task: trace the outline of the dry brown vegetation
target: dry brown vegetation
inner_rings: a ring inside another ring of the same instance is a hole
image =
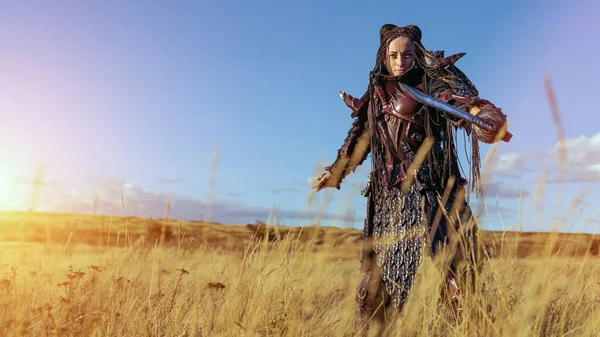
[[[103,336],[341,336],[348,333],[353,312],[355,287],[362,276],[358,269],[361,232],[357,230],[311,227],[299,228],[234,225],[121,217],[34,213],[3,213],[0,218],[0,307],[0,335],[63,336],[97,335]],[[600,238],[592,235],[544,233],[496,233],[483,231],[483,240],[494,248],[496,256],[487,262],[481,279],[486,291],[464,296],[466,320],[457,323],[437,308],[437,291],[440,281],[437,269],[426,258],[404,316],[392,327],[393,335],[428,336],[597,336],[600,331],[600,262],[597,257]]]

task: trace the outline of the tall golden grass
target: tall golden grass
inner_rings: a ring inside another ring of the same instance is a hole
[[[0,247],[0,335],[11,336],[350,336],[356,286],[362,276],[358,269],[360,231],[333,229],[288,229],[278,239],[273,227],[239,226],[136,219],[114,217],[110,226],[97,216],[12,214],[2,220],[2,228],[15,223],[35,226],[36,221],[47,223],[54,239],[48,244],[43,237],[6,242]],[[600,262],[591,249],[580,250],[577,257],[570,252],[561,254],[556,248],[568,241],[569,235],[557,236],[554,241],[546,235],[532,234],[522,241],[531,243],[519,252],[514,240],[520,233],[507,233],[513,237],[497,244],[504,248],[501,255],[487,261],[478,285],[483,291],[464,295],[465,314],[460,323],[437,305],[440,283],[439,270],[426,258],[423,264],[412,296],[402,317],[383,331],[383,335],[422,336],[597,336],[600,330]],[[590,247],[596,242],[589,236],[571,247]],[[493,242],[493,236],[488,232],[483,241]],[[530,251],[526,258],[521,257],[526,249]]]
[[[166,220],[170,207],[168,203],[163,220],[126,217],[39,213],[3,213],[0,219],[0,336],[351,336],[356,286],[363,276],[359,270],[361,232],[353,229],[323,228],[317,225],[301,228],[257,225],[229,226],[212,223]],[[475,291],[459,294],[464,307],[462,319],[458,320],[437,304],[441,283],[440,270],[426,257],[405,311],[386,327],[374,326],[370,335],[411,336],[600,336],[600,237],[586,234],[500,232],[482,231],[482,240],[494,252],[486,260]]]

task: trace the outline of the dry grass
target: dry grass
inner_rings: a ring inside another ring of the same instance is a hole
[[[63,336],[97,335],[102,336],[340,336],[348,333],[354,308],[354,290],[362,276],[358,269],[360,231],[331,228],[284,228],[263,230],[255,225],[237,226],[130,218],[91,216],[11,213],[3,215],[1,226],[5,242],[0,248],[0,335]],[[600,238],[575,234],[505,233],[503,242],[492,242],[494,236],[501,238],[503,233],[484,232],[484,241],[501,249],[503,255],[488,261],[481,279],[482,292],[465,295],[466,318],[459,324],[436,306],[440,279],[436,268],[426,259],[404,316],[391,328],[394,336],[598,336],[600,328],[600,262],[590,247],[598,246]],[[22,240],[16,237],[8,243],[9,233],[21,233]],[[562,244],[576,249],[559,250]]]
[[[350,336],[356,286],[362,277],[358,264],[362,233],[356,230],[318,227],[286,228],[245,225],[229,226],[211,223],[69,214],[0,213],[0,336]],[[461,294],[464,309],[463,320],[457,321],[438,305],[440,272],[429,259],[425,259],[404,314],[381,331],[379,335],[402,336],[600,336],[600,236],[558,233],[482,232],[482,241],[491,248],[493,256],[487,260],[475,292]],[[553,116],[557,124],[559,139],[565,138],[550,83],[546,80]]]

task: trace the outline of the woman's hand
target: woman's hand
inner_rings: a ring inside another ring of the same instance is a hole
[[[331,172],[328,171],[323,173],[316,177],[316,181],[311,187],[311,189],[315,189],[316,191],[317,192],[327,187],[335,187],[333,186],[328,185],[329,179],[331,176]],[[339,184],[338,186],[334,186],[338,189],[340,189],[340,188]]]
[[[492,105],[483,105],[478,112],[477,110],[476,116],[484,120],[493,125],[494,129],[493,131],[488,131],[481,128],[473,124],[473,132],[477,138],[485,143],[492,144],[497,142],[503,138],[506,131],[505,126],[507,120],[506,116],[501,111],[501,110]],[[498,136],[500,132],[502,135]]]

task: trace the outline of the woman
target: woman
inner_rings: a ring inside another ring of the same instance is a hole
[[[449,248],[451,253],[443,295],[445,299],[457,300],[455,294],[468,279],[465,275],[473,276],[478,254],[476,248],[476,226],[465,198],[467,181],[461,171],[455,144],[456,131],[461,128],[472,137],[471,174],[474,188],[479,189],[478,183],[480,163],[479,159],[478,140],[487,143],[497,142],[501,132],[489,132],[417,102],[401,90],[398,81],[488,121],[498,130],[506,127],[506,116],[489,101],[478,98],[478,92],[468,79],[453,63],[464,54],[443,58],[443,52],[432,53],[421,45],[421,30],[415,25],[400,27],[386,23],[380,30],[380,44],[368,91],[360,100],[340,92],[355,119],[335,162],[320,176],[312,187],[318,191],[326,187],[340,188],[340,182],[371,154],[372,168],[363,196],[367,197],[367,214],[364,225],[364,238],[361,269],[366,275],[358,287],[357,298],[360,319],[364,323],[374,314],[379,318],[392,307],[401,310],[410,292],[417,269],[421,262],[424,245],[428,242],[432,257],[437,257],[444,248]],[[437,210],[440,202],[444,205],[444,210]],[[451,236],[455,232],[461,232],[460,236]]]

